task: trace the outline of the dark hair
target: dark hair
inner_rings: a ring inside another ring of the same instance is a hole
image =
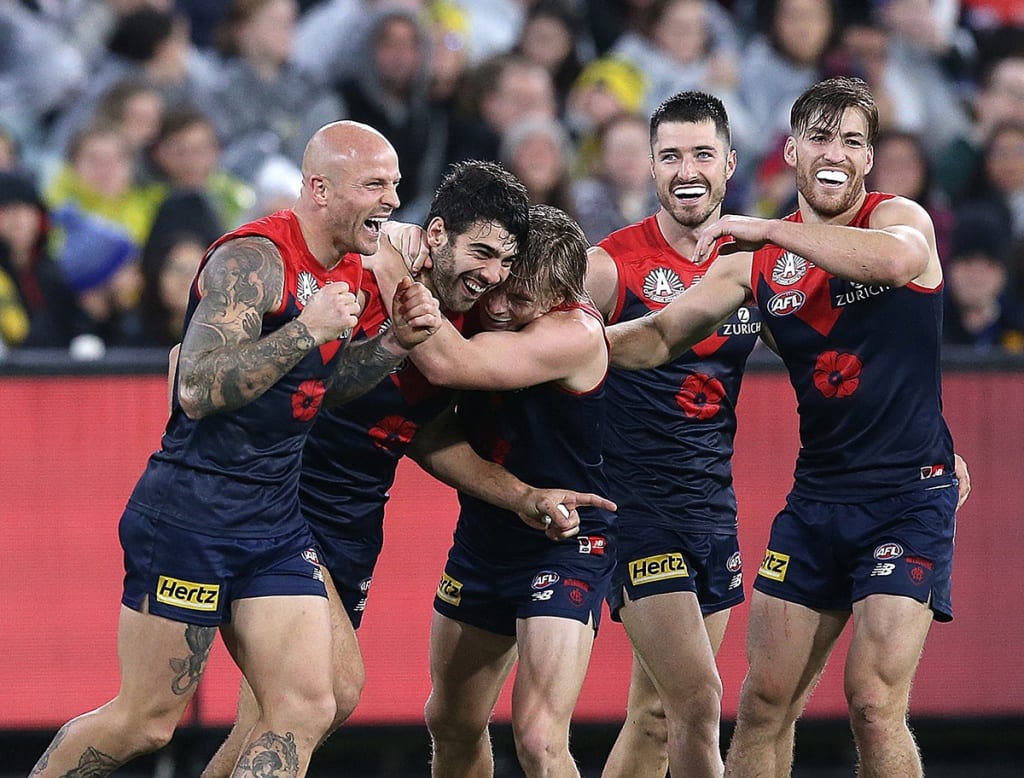
[[[120,17],[107,44],[107,49],[111,53],[136,62],[144,62],[152,58],[160,44],[169,39],[174,34],[175,17],[173,13],[150,8],[141,8]]]
[[[206,112],[192,104],[183,103],[172,106],[165,111],[163,115],[160,128],[154,143],[159,143],[178,133],[197,125],[206,125],[215,129],[211,118]]]
[[[863,79],[843,76],[823,80],[806,89],[794,103],[790,118],[791,130],[794,135],[802,135],[812,127],[819,127],[832,133],[838,132],[844,111],[849,108],[860,110],[867,122],[867,145],[873,145],[878,133],[879,122],[878,109],[871,91]]]
[[[720,99],[707,93],[696,91],[688,91],[678,93],[664,100],[653,112],[650,119],[650,140],[653,147],[659,126],[665,122],[698,123],[711,120],[714,124],[716,133],[725,143],[727,149],[731,149],[731,132],[727,113]]]
[[[548,205],[534,205],[529,208],[530,226],[527,247],[515,264],[508,279],[502,288],[510,295],[517,294],[538,301],[564,301],[577,302],[588,299],[585,284],[589,243],[578,223],[561,209]]]
[[[441,218],[447,231],[454,235],[462,234],[476,223],[493,221],[503,225],[516,240],[520,253],[526,244],[529,225],[529,204],[527,189],[512,173],[496,162],[470,160],[452,164],[436,190],[427,219]]]

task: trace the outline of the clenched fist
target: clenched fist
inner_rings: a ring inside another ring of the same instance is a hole
[[[339,282],[328,284],[310,296],[298,318],[305,326],[318,345],[337,339],[356,325],[360,307],[356,296],[345,282]]]
[[[401,279],[394,294],[391,313],[392,325],[389,331],[403,349],[409,350],[424,341],[438,330],[442,321],[438,301],[424,285],[413,281],[411,277],[406,276]]]

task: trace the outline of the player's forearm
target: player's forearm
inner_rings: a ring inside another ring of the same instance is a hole
[[[201,325],[191,330],[182,348],[179,363],[178,398],[188,418],[198,419],[213,413],[238,409],[258,398],[303,359],[317,342],[302,321],[293,320],[264,338],[245,344],[204,348],[204,330]],[[210,337],[219,343],[220,335],[209,329]]]
[[[464,493],[510,511],[517,512],[532,489],[502,466],[479,457],[467,441],[457,441],[428,450],[423,447],[414,448],[411,454],[421,467],[434,477]]]
[[[610,345],[611,364],[617,367],[633,370],[653,368],[669,360],[671,356],[671,351],[663,333],[654,320],[657,316],[649,316],[639,319],[616,324],[607,328],[606,332]]]
[[[348,402],[366,393],[392,372],[399,368],[410,352],[401,345],[396,337],[388,330],[370,339],[347,345],[339,357],[338,364],[325,398],[327,404],[336,405]]]
[[[804,224],[776,219],[769,226],[769,241],[811,262],[836,276],[859,283],[892,286],[903,286],[922,274],[927,267],[930,255],[927,241],[919,231],[909,227],[886,229],[868,229],[826,224]]]
[[[427,340],[418,346],[411,355],[412,361],[430,383],[440,386],[457,386],[464,371],[479,363],[471,353],[472,347],[450,321],[443,319],[440,329]]]

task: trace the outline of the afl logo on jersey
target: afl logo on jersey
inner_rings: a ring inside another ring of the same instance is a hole
[[[306,303],[310,297],[318,291],[320,287],[314,275],[305,270],[299,272],[297,279],[296,290],[296,297],[300,306],[305,307]]]
[[[790,252],[786,252],[776,260],[772,273],[772,281],[777,284],[787,286],[794,284],[806,275],[808,264],[805,259]]]
[[[648,273],[644,280],[642,289],[644,297],[656,303],[667,304],[680,295],[686,288],[677,273],[666,267],[657,267]]]
[[[769,313],[777,317],[786,316],[799,310],[804,304],[806,297],[802,291],[793,289],[795,290],[786,290],[775,295],[768,300],[766,307]]]

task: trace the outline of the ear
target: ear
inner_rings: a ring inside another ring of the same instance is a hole
[[[311,175],[308,179],[308,185],[310,190],[310,194],[314,202],[319,205],[324,205],[327,200],[327,183],[324,177],[317,175]]]
[[[426,234],[428,245],[432,248],[436,248],[446,243],[448,239],[447,230],[444,221],[441,217],[436,216],[431,219],[426,228]]]
[[[873,161],[874,149],[872,144],[867,146],[866,160],[864,172],[865,176],[870,173],[873,168]]]
[[[797,163],[796,141],[793,136],[789,136],[785,143],[783,153],[784,159],[788,166],[796,169]]]
[[[726,168],[726,180],[730,180],[736,170],[737,158],[736,151],[732,149],[728,152]]]

